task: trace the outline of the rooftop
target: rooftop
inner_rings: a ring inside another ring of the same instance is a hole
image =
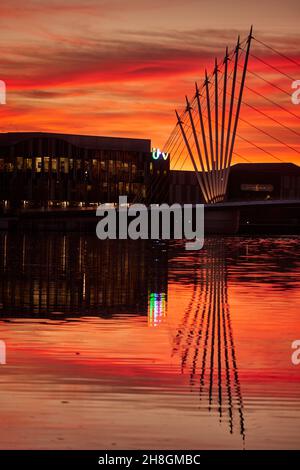
[[[138,152],[151,152],[151,143],[150,139],[142,139],[118,137],[110,137],[86,135],[68,134],[41,132],[9,132],[7,133],[0,133],[0,146],[9,146],[31,139],[39,139],[43,138],[48,139],[57,139],[65,141],[73,145],[83,148],[97,150],[118,150]]]
[[[253,172],[258,173],[262,172],[275,173],[294,173],[296,172],[300,174],[300,167],[293,163],[284,163],[279,162],[277,163],[239,163],[232,166],[230,170],[231,173],[240,172]]]

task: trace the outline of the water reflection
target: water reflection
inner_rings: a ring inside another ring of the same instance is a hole
[[[1,377],[0,397],[3,403],[1,419],[8,424],[12,434],[3,433],[0,444],[30,448],[37,441],[41,447],[47,447],[49,439],[67,439],[56,446],[111,448],[116,441],[119,448],[133,447],[140,448],[239,448],[246,447],[296,448],[299,443],[297,435],[300,419],[299,370],[290,361],[290,344],[299,335],[300,275],[299,238],[263,239],[207,239],[203,250],[191,253],[185,252],[183,243],[162,243],[142,241],[116,241],[100,242],[93,234],[57,233],[38,235],[1,232],[0,237],[0,302],[1,338],[8,346],[8,363],[0,369]],[[84,428],[74,428],[74,423],[83,423]],[[52,425],[58,414],[59,426]],[[105,430],[99,444],[99,432]],[[29,432],[20,434],[25,425]]]
[[[54,315],[96,315],[107,316],[122,311],[147,315],[149,302],[154,305],[153,316],[157,315],[158,298],[164,303],[167,293],[167,249],[162,245],[154,242],[149,244],[142,241],[99,241],[93,236],[81,236],[77,234],[40,234],[43,239],[35,238],[30,234],[16,234],[0,233],[0,293],[1,299],[0,314],[14,316],[35,316],[50,317]],[[154,302],[153,295],[159,296]],[[149,292],[158,293],[151,294],[149,299]]]
[[[149,301],[148,322],[149,326],[153,327],[157,326],[163,322],[165,320],[166,316],[166,294],[164,293],[155,293],[151,292],[149,296]]]
[[[190,301],[184,313],[180,324],[174,337],[172,354],[180,357],[181,373],[189,372],[191,386],[199,389],[200,400],[207,399],[209,412],[217,402],[217,405],[220,421],[228,414],[229,433],[233,433],[234,425],[234,412],[237,411],[239,431],[245,441],[245,429],[242,394],[239,379],[237,361],[230,315],[227,286],[227,277],[224,240],[213,239],[207,241],[204,255],[200,257],[201,265],[195,268],[193,291]]]
[[[118,241],[96,242],[94,237],[75,234],[46,234],[42,241],[27,234],[12,234],[2,233],[0,237],[1,305],[2,317],[50,317],[58,315],[66,318],[80,315],[91,316],[95,315],[106,316],[122,312],[148,315],[148,326],[155,327],[162,325],[167,316],[168,266],[168,246],[155,242],[142,242]],[[227,278],[224,240],[211,239],[207,242],[204,252],[194,260],[192,296],[186,309],[181,315],[181,321],[173,340],[172,354],[179,358],[182,373],[189,373],[191,387],[198,387],[200,400],[206,400],[209,412],[217,404],[220,420],[228,416],[229,430],[233,433],[235,408],[239,416],[239,428],[244,440],[245,434],[243,407],[227,292]]]

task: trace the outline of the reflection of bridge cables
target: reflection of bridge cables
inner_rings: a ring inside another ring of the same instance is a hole
[[[181,321],[174,339],[173,352],[179,355],[181,373],[189,372],[190,384],[193,390],[199,383],[199,397],[202,402],[206,398],[209,412],[217,411],[220,421],[228,420],[229,431],[233,434],[236,424],[244,442],[245,436],[244,409],[239,378],[227,293],[227,279],[223,240],[214,239],[207,242],[205,256],[201,260],[201,278],[198,286],[199,292],[198,297],[193,294],[194,302],[192,308],[189,304],[189,315],[185,313],[183,317],[186,323],[185,328]]]
[[[195,333],[197,330],[197,322],[200,310],[200,308],[203,303],[203,292],[201,288],[200,290],[198,286],[202,284],[200,282],[197,287],[198,287],[199,294],[198,301],[196,305],[193,319],[188,329],[188,333],[185,346],[181,357],[181,371],[184,372],[188,359],[192,343],[193,343]],[[200,325],[200,329],[203,322],[204,316],[202,311],[202,315]]]
[[[173,345],[172,356],[178,351],[187,326],[189,317],[193,307],[196,296],[198,293],[198,272],[195,266],[194,272],[194,276],[193,291],[192,296],[182,318],[182,321],[179,328],[178,327],[177,333],[174,339]]]

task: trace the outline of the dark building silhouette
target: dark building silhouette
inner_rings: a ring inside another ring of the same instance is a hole
[[[160,186],[165,185],[169,172],[169,158],[164,159],[159,153],[152,153],[150,140],[142,139],[120,138],[33,132],[0,134],[0,200],[2,204],[14,207],[31,206],[44,206],[64,204],[71,205],[83,205],[91,203],[117,202],[119,195],[127,195],[129,203],[136,199],[142,201],[154,198],[153,184]]]
[[[247,163],[233,165],[230,172],[227,194],[229,200],[253,200],[276,199],[296,199],[300,198],[300,167],[291,163]]]
[[[183,170],[179,171],[171,171],[170,174],[169,201],[171,203],[187,204],[204,203],[203,197],[197,180],[196,173],[193,171],[186,171]]]
[[[162,154],[158,149],[151,151],[151,141],[147,139],[137,139],[34,132],[0,133],[0,206],[5,207],[19,207],[80,206],[110,202],[118,202],[119,195],[126,195],[129,202],[159,203],[163,202],[178,203],[194,203],[204,202],[194,171],[170,171],[170,156]],[[290,163],[246,163],[233,165],[230,170],[226,200],[231,201],[278,199],[293,199],[300,198],[300,167]]]
[[[276,200],[295,199],[300,199],[300,167],[291,163],[247,163],[233,165],[230,170],[226,198],[227,201],[238,201],[265,200],[272,199]],[[203,202],[203,200],[197,179],[194,171],[170,171],[170,188],[169,195],[170,203],[178,202],[181,203],[195,203]]]

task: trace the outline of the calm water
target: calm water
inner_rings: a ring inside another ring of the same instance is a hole
[[[184,448],[300,448],[300,367],[291,363],[291,342],[300,338],[300,239],[296,237],[207,239],[204,250],[187,253],[181,243],[98,241],[94,235],[60,234],[19,235],[1,232],[0,240],[0,339],[6,343],[7,363],[0,366],[0,383],[1,421],[0,448],[72,449],[147,448],[169,449]]]

